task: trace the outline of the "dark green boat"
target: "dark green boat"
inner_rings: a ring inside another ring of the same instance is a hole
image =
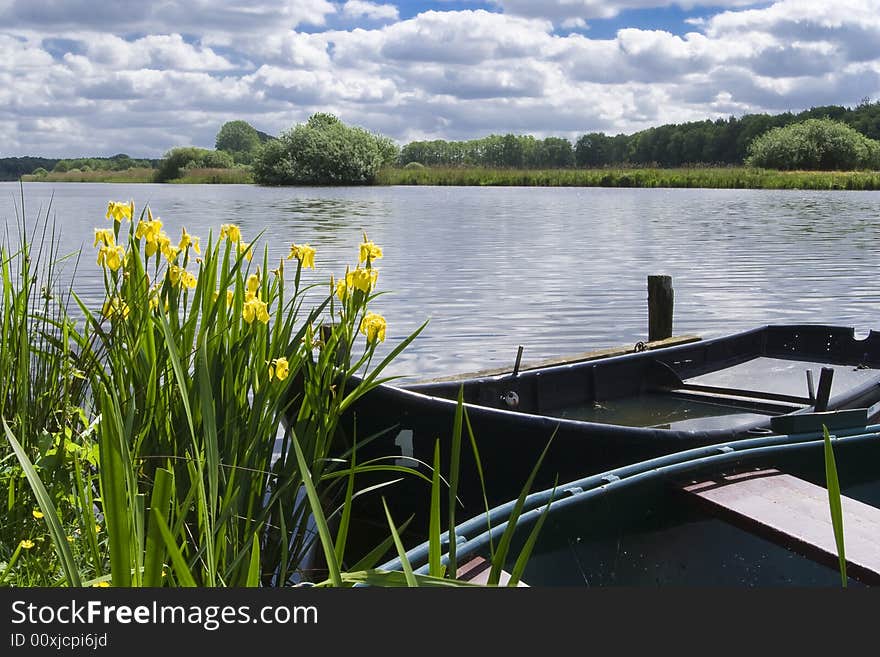
[[[698,447],[775,434],[815,431],[821,422],[865,426],[880,414],[880,332],[857,338],[853,328],[816,325],[771,325],[719,338],[600,359],[478,377],[397,387],[383,384],[360,399],[343,421],[345,448],[358,436],[358,461],[384,457],[429,473],[436,441],[440,440],[441,473],[450,473],[451,435],[460,390],[478,449],[489,507],[515,498],[547,443],[551,443],[535,482],[535,490],[621,466]],[[425,529],[428,488],[425,482],[409,477],[383,492],[397,520],[416,514],[413,526],[416,535]],[[460,513],[465,517],[484,511],[483,487],[467,436],[462,449],[459,487]],[[382,524],[385,516],[377,495],[359,500],[358,514],[369,518],[371,503]],[[813,412],[850,410],[830,418],[817,418]]]
[[[529,496],[520,516],[513,515],[514,500],[457,524],[457,566],[490,557],[510,523],[515,527],[512,549],[503,568],[512,573],[517,555],[540,518],[544,520],[521,580],[530,586],[725,586],[748,587],[787,586],[842,586],[827,494],[823,435],[817,433],[756,438],[682,452],[579,479]],[[832,442],[843,502],[848,584],[854,586],[880,584],[880,450],[880,424],[837,433]],[[406,555],[417,573],[427,574],[428,543],[412,548]],[[400,570],[399,559],[380,565],[381,570]],[[444,553],[450,540],[444,533]]]

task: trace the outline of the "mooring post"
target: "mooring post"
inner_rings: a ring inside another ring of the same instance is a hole
[[[648,290],[648,340],[653,341],[666,339],[672,337],[674,294],[672,283],[672,277],[667,275],[649,275],[647,280]]]

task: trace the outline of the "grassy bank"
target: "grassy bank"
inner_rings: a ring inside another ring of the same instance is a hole
[[[106,183],[147,183],[154,182],[155,170],[145,167],[128,169],[119,171],[99,170],[84,171],[74,170],[66,172],[50,172],[39,175],[31,174],[22,176],[22,181],[27,182],[83,182]]]
[[[252,184],[254,180],[251,170],[247,168],[199,168],[187,170],[186,176],[168,181],[172,183],[187,184]]]
[[[880,171],[831,171],[823,172],[770,170],[741,167],[736,168],[716,167],[685,168],[551,169],[536,170],[465,167],[425,167],[421,168],[392,168],[381,170],[376,184],[386,185],[523,186],[579,186],[602,187],[782,189],[823,189],[880,190]]]
[[[83,182],[106,183],[155,183],[157,170],[148,168],[133,168],[121,171],[105,171],[101,170],[85,171],[51,172],[41,175],[27,175],[21,177],[24,182]],[[248,184],[254,182],[250,169],[242,168],[199,168],[186,171],[186,175],[167,182],[185,184]]]

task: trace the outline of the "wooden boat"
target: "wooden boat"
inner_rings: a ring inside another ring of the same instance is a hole
[[[880,333],[873,332],[858,340],[852,328],[814,325],[769,325],[729,336],[591,360],[483,376],[402,386],[382,385],[361,398],[344,421],[348,439],[358,437],[357,460],[394,456],[401,465],[417,466],[427,473],[433,458],[435,441],[441,441],[442,474],[450,473],[451,439],[458,395],[461,389],[484,475],[482,481],[466,433],[463,441],[459,487],[460,514],[484,512],[483,482],[490,507],[516,497],[546,445],[550,444],[535,482],[536,489],[639,461],[700,446],[777,433],[818,430],[816,411],[852,410],[849,414],[835,414],[824,421],[863,425],[880,413]],[[428,506],[428,485],[404,478],[395,489],[384,492],[397,518],[423,513]]]
[[[660,457],[571,482],[529,496],[520,514],[516,514],[514,500],[456,525],[456,571],[466,579],[471,564],[483,562],[483,581],[488,580],[485,566],[491,560],[490,541],[496,546],[511,523],[515,530],[505,569],[508,579],[522,548],[538,521],[537,538],[520,581],[530,586],[841,586],[840,568],[827,491],[823,435],[817,433],[753,438]],[[831,444],[842,496],[843,533],[849,585],[880,583],[880,425],[838,432]],[[422,543],[405,553],[416,573],[428,573],[428,543]],[[449,565],[449,533],[443,535],[443,562]],[[400,570],[399,558],[378,566],[382,570]]]

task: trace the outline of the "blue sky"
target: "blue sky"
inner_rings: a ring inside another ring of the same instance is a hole
[[[586,132],[627,133],[665,123],[739,116],[746,113],[794,111],[825,104],[855,105],[864,98],[880,99],[880,0],[783,0],[759,2],[743,0],[556,0],[416,1],[326,0],[116,0],[0,0],[0,157],[34,155],[62,157],[119,153],[153,158],[180,144],[210,147],[223,122],[240,118],[274,135],[322,110],[405,143],[414,139],[464,139],[505,132],[574,138]]]

